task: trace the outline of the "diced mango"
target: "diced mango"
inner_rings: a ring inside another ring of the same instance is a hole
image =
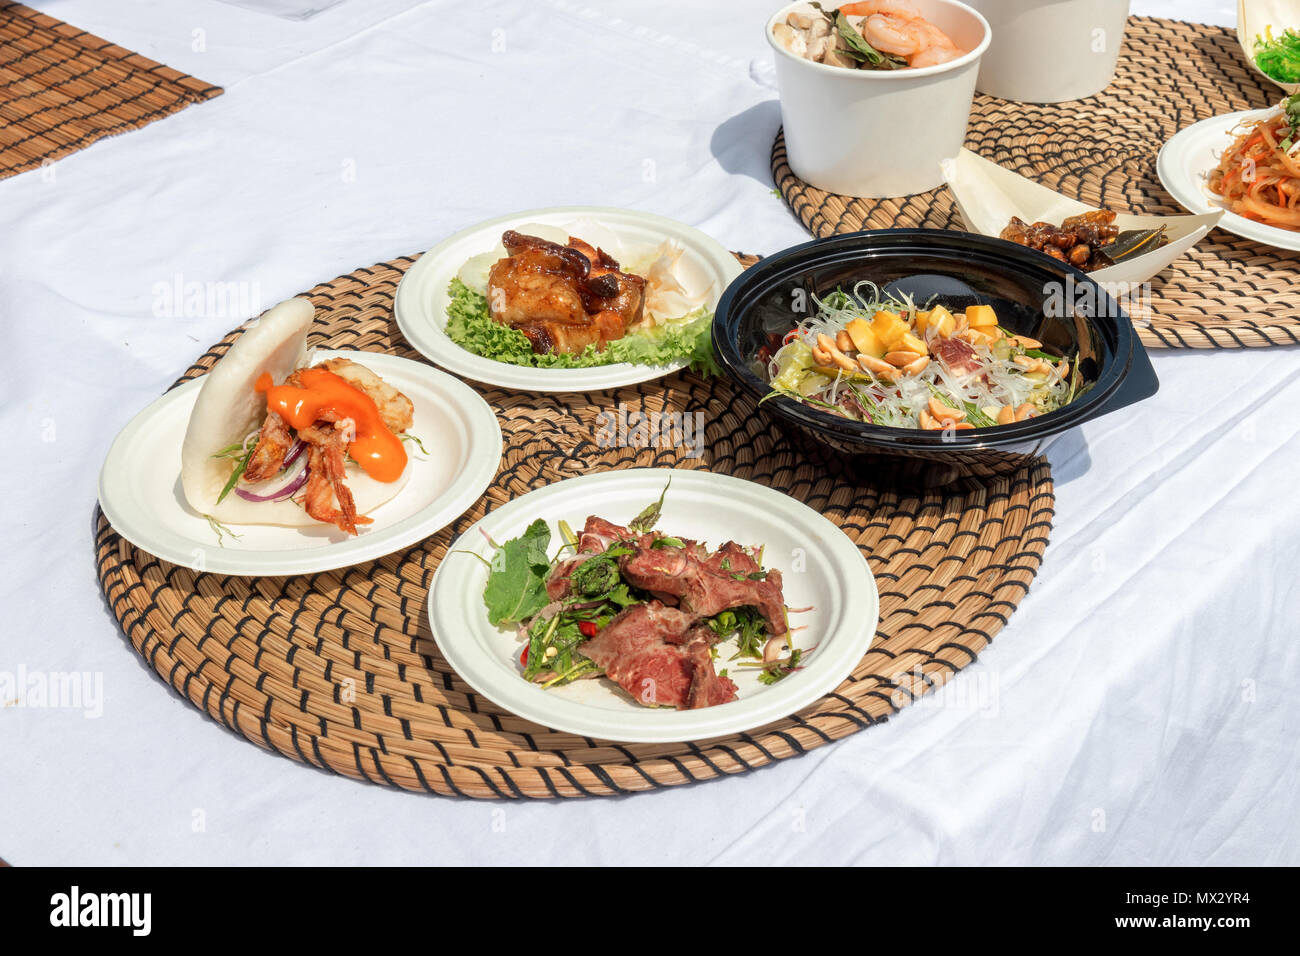
[[[881,358],[885,353],[886,349],[870,325],[864,319],[858,318],[849,322],[845,328],[856,349],[860,353],[869,355],[875,358]]]
[[[914,330],[918,335],[924,333],[930,318],[931,310],[918,310],[913,321]]]
[[[873,318],[871,326],[881,344],[889,351],[894,350],[904,334],[910,332],[910,325],[895,313],[886,311],[878,311]]]
[[[910,332],[903,333],[896,347],[901,350],[907,350],[922,355],[928,354],[928,348],[923,340]]]
[[[968,325],[973,328],[980,327],[997,327],[998,320],[994,310],[990,305],[976,305],[967,307],[966,314]]]
[[[955,317],[944,306],[937,306],[929,312],[927,329],[937,337],[948,337],[952,335],[956,325]]]

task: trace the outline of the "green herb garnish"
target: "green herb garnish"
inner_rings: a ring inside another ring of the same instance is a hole
[[[541,685],[544,690],[558,684],[571,681],[586,673],[599,670],[595,662],[584,657],[578,664]]]
[[[207,521],[211,529],[216,533],[219,546],[224,548],[223,537],[228,535],[235,539],[242,538],[241,534],[235,532],[211,515],[205,513],[203,516]]]
[[[1290,152],[1296,140],[1300,138],[1300,91],[1288,98],[1284,103],[1284,115],[1290,126],[1290,134],[1279,144],[1282,152]]]
[[[735,633],[737,642],[737,650],[731,659],[744,657],[760,659],[767,639],[766,619],[754,607],[741,607],[723,611],[713,617],[706,619],[708,625],[718,637],[719,641],[724,641]],[[744,579],[745,575],[740,575],[740,579]]]
[[[766,685],[774,684],[799,668],[804,652],[799,649],[794,649],[788,658],[770,663],[764,666],[758,677],[759,681]]]
[[[238,459],[244,456],[247,451],[246,440],[232,443],[211,456],[213,458],[227,458]]]
[[[418,447],[421,454],[427,457],[428,453],[419,438],[409,433],[404,433],[398,437],[404,442],[413,441]]]
[[[245,471],[253,453],[256,448],[256,443],[245,452],[219,495],[216,503],[220,504],[229,494]],[[220,452],[212,457],[234,457]]]
[[[663,502],[671,483],[670,476],[658,500],[647,507],[630,522],[628,526],[629,530],[640,533],[650,533],[661,517]]]

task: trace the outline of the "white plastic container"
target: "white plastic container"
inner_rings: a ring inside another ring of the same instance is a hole
[[[818,188],[842,195],[867,198],[902,197],[931,190],[944,182],[940,161],[957,156],[964,142],[981,56],[989,45],[990,28],[982,16],[958,0],[912,0],[919,11],[968,54],[939,66],[891,71],[857,70],[817,63],[789,53],[773,38],[773,27],[792,12],[815,13],[810,3],[798,2],[783,6],[767,23],[766,36],[773,48],[789,166],[797,177]]]
[[[978,91],[1005,99],[1033,103],[1054,103],[1084,98],[1101,92],[1113,80],[1129,12],[1129,0],[969,0],[970,4],[984,15],[993,33],[992,43],[982,60],[977,85]]]

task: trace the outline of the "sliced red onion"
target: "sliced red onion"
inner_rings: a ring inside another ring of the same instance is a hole
[[[288,467],[293,465],[302,453],[306,445],[301,439],[295,437],[294,441],[284,459],[284,467]]]
[[[304,465],[288,483],[279,489],[263,495],[255,494],[237,486],[233,491],[243,499],[252,502],[280,501],[290,497],[304,485],[309,477],[310,465]]]

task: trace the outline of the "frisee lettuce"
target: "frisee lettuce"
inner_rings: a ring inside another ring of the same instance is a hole
[[[706,375],[720,375],[721,371],[713,352],[711,340],[712,312],[702,308],[684,317],[632,332],[620,339],[610,342],[602,352],[590,345],[579,354],[537,354],[523,333],[497,323],[491,318],[486,297],[470,288],[457,277],[450,282],[446,332],[456,344],[475,354],[498,361],[541,368],[585,368],[625,362],[640,365],[666,365],[685,359],[691,368]]]

